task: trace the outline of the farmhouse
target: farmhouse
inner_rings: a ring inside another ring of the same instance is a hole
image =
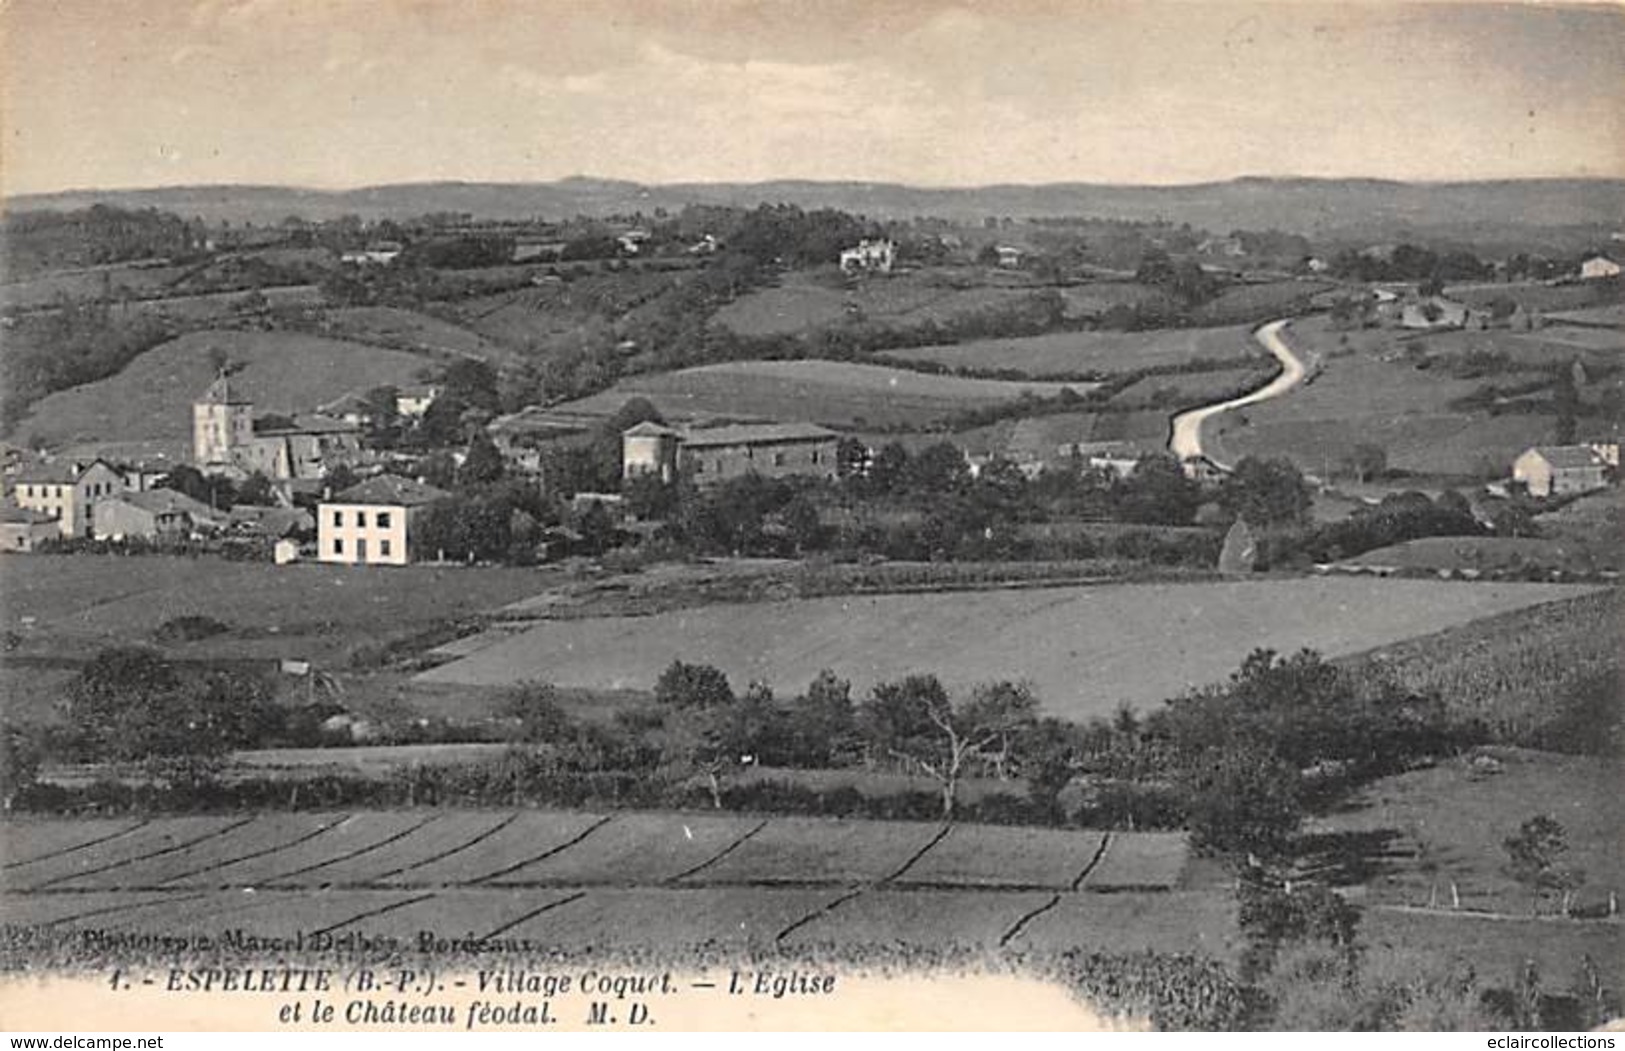
[[[203,473],[243,477],[258,472],[273,480],[320,478],[330,466],[351,460],[360,449],[358,426],[349,420],[317,414],[266,418],[255,424],[252,402],[235,390],[223,373],[193,405],[193,460]]]
[[[1605,254],[1599,253],[1585,259],[1580,266],[1579,275],[1582,280],[1591,280],[1611,278],[1619,276],[1622,269],[1619,263]]]
[[[372,243],[363,249],[344,251],[341,256],[341,263],[360,266],[385,265],[391,263],[400,256],[404,248],[398,241],[380,241]]]
[[[895,260],[895,244],[889,240],[875,240],[863,239],[856,247],[845,249],[840,254],[839,262],[841,270],[849,274],[860,272],[875,272],[888,273],[892,270]]]
[[[381,565],[404,565],[410,562],[411,521],[422,508],[451,495],[438,488],[394,475],[380,475],[353,486],[319,503],[317,516],[319,561],[334,563]]]
[[[1131,474],[1145,455],[1145,450],[1133,442],[1123,441],[1095,441],[1074,443],[1062,447],[1061,451],[1065,455],[1078,458],[1086,463],[1089,468],[1111,472],[1119,477],[1126,477]]]
[[[834,477],[836,473],[836,444],[839,437],[835,432],[809,423],[734,425],[680,430],[645,421],[623,433],[623,478],[654,473],[667,482],[683,473],[701,484],[709,484],[752,473],[771,477],[800,476]]]
[[[31,552],[42,542],[60,537],[61,533],[58,520],[40,511],[7,505],[0,506],[0,552]]]
[[[213,529],[223,524],[226,516],[180,492],[168,489],[156,489],[143,492],[126,492],[98,501],[95,512],[94,533],[99,539],[122,540],[130,538],[163,539],[190,535],[204,528]]]
[[[431,385],[400,388],[396,395],[396,410],[399,415],[414,419],[420,418],[425,415],[440,393],[440,387]]]
[[[124,490],[124,481],[121,475],[104,461],[98,459],[87,463],[67,462],[40,463],[19,470],[14,480],[13,495],[18,507],[43,513],[59,522],[62,537],[90,535],[94,505],[99,500]]]
[[[997,265],[1002,268],[1011,269],[1019,269],[1022,265],[1026,252],[1018,246],[1004,245],[996,245],[995,250],[997,257]]]
[[[1531,496],[1542,497],[1584,492],[1606,486],[1605,461],[1591,446],[1563,446],[1531,447],[1515,459],[1513,466],[1513,480],[1524,483]]]

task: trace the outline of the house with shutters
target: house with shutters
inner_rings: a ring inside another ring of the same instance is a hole
[[[386,474],[373,477],[320,501],[317,515],[317,557],[321,562],[374,565],[407,565],[412,559],[412,521],[424,508],[451,495],[444,490],[407,478]]]
[[[98,459],[87,462],[65,461],[44,461],[19,469],[12,481],[13,499],[18,507],[38,512],[56,520],[63,537],[89,536],[92,532],[94,506],[98,501],[123,491],[125,487],[124,476],[104,461]]]

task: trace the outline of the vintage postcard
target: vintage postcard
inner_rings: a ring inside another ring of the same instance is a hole
[[[1625,9],[1611,4],[1024,0],[6,0],[0,16],[0,1026],[38,1034],[972,1029],[1582,1031],[1617,1023],[1623,994],[1620,431],[1625,405]]]

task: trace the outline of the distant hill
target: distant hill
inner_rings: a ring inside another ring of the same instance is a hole
[[[1521,241],[1533,232],[1568,231],[1567,241],[1617,229],[1625,212],[1625,179],[1543,179],[1450,183],[1408,183],[1366,179],[1244,178],[1227,182],[1163,187],[1069,183],[928,189],[888,183],[792,181],[647,185],[632,182],[576,177],[553,182],[520,184],[444,182],[386,185],[339,192],[272,186],[196,186],[138,190],[76,191],[14,197],[5,206],[16,211],[83,208],[98,202],[129,208],[157,208],[187,217],[270,224],[293,214],[313,221],[352,213],[368,219],[463,211],[482,218],[507,219],[603,216],[678,209],[690,203],[745,205],[772,202],[836,208],[877,218],[906,218],[924,214],[975,222],[987,216],[1033,217],[1084,216],[1138,220],[1164,219],[1216,231],[1275,228],[1326,240],[1399,239],[1409,235],[1477,242]]]

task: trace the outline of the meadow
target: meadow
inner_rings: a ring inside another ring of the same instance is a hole
[[[512,357],[511,352],[493,341],[467,328],[418,311],[388,306],[355,306],[330,309],[323,313],[324,322],[336,337],[411,351],[474,357],[499,363]]]
[[[717,310],[713,322],[743,337],[761,337],[803,334],[813,330],[839,325],[855,317],[905,327],[932,322],[942,324],[1016,302],[1031,292],[1031,288],[976,284],[984,276],[974,270],[958,281],[934,271],[886,276],[843,286],[839,277],[829,273],[798,273],[786,275],[779,286],[754,290]]]
[[[1170,329],[1141,332],[1070,332],[1018,338],[975,340],[957,344],[901,349],[883,355],[897,360],[925,362],[946,367],[977,370],[1008,369],[1037,378],[1098,373],[1122,373],[1150,367],[1185,365],[1195,359],[1268,358],[1263,349],[1253,340],[1250,327],[1234,326],[1208,329]]]
[[[359,646],[371,646],[475,615],[542,590],[550,580],[549,571],[526,568],[411,566],[382,571],[311,563],[282,566],[209,557],[54,555],[0,560],[0,588],[4,594],[10,656],[45,655],[80,659],[103,647],[150,640],[155,629],[173,617],[202,616],[221,622],[227,630],[217,636],[169,647],[179,657],[273,658],[287,656],[330,662]]]
[[[160,440],[190,446],[193,403],[216,377],[210,354],[218,350],[241,369],[233,374],[234,389],[254,402],[257,412],[308,412],[348,391],[363,392],[379,385],[409,385],[435,363],[432,358],[357,343],[293,333],[216,330],[191,333],[147,351],[118,373],[102,380],[54,393],[35,403],[19,431],[47,444],[117,441]]]
[[[792,361],[758,361],[723,363],[628,379],[599,394],[560,406],[560,411],[607,416],[634,396],[647,397],[667,418],[746,417],[809,421],[834,426],[926,426],[958,411],[1016,400],[1024,395],[1053,396],[1065,385],[1082,394],[1093,385],[985,380],[930,374],[878,365],[812,359]]]
[[[1304,578],[1199,584],[1144,584],[981,591],[971,603],[959,594],[870,595],[710,606],[644,615],[549,622],[415,677],[419,682],[487,687],[540,678],[566,688],[648,689],[672,659],[716,664],[739,686],[760,679],[784,691],[799,689],[825,667],[851,680],[860,695],[877,681],[928,671],[957,686],[1003,678],[1030,680],[1047,713],[1074,720],[1110,714],[1121,702],[1147,707],[1191,688],[1221,681],[1258,645],[1288,652],[1307,646],[1331,656],[1350,654],[1500,612],[1575,595],[1567,586],[1531,584],[1458,584],[1337,578]]]
[[[1324,476],[1361,444],[1376,444],[1386,449],[1389,468],[1420,475],[1485,477],[1507,470],[1512,459],[1531,444],[1552,441],[1552,418],[1536,414],[1511,413],[1495,416],[1450,408],[1452,402],[1476,392],[1487,382],[1508,383],[1530,378],[1520,371],[1478,379],[1456,378],[1439,368],[1418,368],[1400,348],[1424,346],[1428,353],[1442,352],[1476,338],[1488,347],[1497,339],[1511,339],[1508,333],[1443,333],[1397,343],[1392,332],[1377,330],[1346,334],[1333,331],[1322,318],[1293,322],[1284,333],[1285,341],[1299,353],[1321,361],[1322,371],[1289,395],[1211,419],[1203,429],[1204,441],[1226,464],[1248,455],[1289,457],[1304,469]]]

